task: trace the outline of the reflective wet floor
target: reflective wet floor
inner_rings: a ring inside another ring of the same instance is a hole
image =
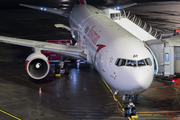
[[[122,109],[118,103],[114,100],[113,96],[95,69],[91,65],[85,64],[81,64],[79,69],[75,68],[77,66],[73,63],[68,65],[70,69],[70,75],[62,75],[61,77],[55,78],[53,75],[53,71],[54,66],[51,64],[51,70],[49,75],[46,79],[36,82],[29,78],[25,71],[23,62],[0,62],[1,69],[0,73],[0,120],[15,120],[13,119],[22,120],[49,120],[54,119],[58,120],[85,119],[93,119],[113,120],[126,119],[123,114]],[[180,93],[179,89],[175,88],[167,79],[163,80],[159,78],[156,78],[149,89],[140,95],[140,100],[136,100],[134,101],[139,119],[146,120],[160,120],[158,119],[167,120],[172,119],[176,120],[180,119],[180,105],[178,101],[180,98]],[[117,98],[122,106],[126,105],[125,101],[123,105],[122,99],[119,93],[116,98]],[[40,87],[42,94],[39,94]]]
[[[112,94],[95,69],[91,65],[82,63],[78,70],[75,63],[69,63],[70,73],[69,75],[63,75],[59,78],[55,78],[53,72],[54,65],[51,65],[51,71],[46,79],[39,81],[32,80],[27,74],[25,70],[25,62],[24,62],[28,55],[32,53],[31,48],[22,47],[18,46],[0,43],[0,120],[78,120],[86,119],[91,120],[101,119],[106,120],[126,120],[131,118],[125,118],[122,111],[121,104],[123,107],[128,103],[123,102],[120,93],[116,97],[119,102],[115,101]],[[68,24],[67,19],[51,14],[28,9],[20,9],[16,10],[8,10],[0,11],[1,16],[3,16],[0,20],[0,35],[13,36],[30,39],[40,40],[42,41],[56,39],[56,40],[63,39],[71,39],[71,35],[66,30],[56,29],[53,24],[60,23]],[[174,120],[180,119],[180,90],[174,87],[169,80],[162,78],[155,78],[149,89],[140,95],[140,100],[136,100],[134,101],[139,119],[144,120]],[[40,94],[40,87],[42,95]]]

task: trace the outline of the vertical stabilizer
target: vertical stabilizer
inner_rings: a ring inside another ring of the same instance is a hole
[[[79,0],[80,2],[80,4],[86,4],[86,0]]]

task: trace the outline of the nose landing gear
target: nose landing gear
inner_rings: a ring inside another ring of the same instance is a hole
[[[123,101],[127,100],[126,99],[126,97],[129,102],[130,103],[126,106],[128,107],[125,107],[125,109],[124,113],[125,117],[138,118],[138,116],[136,114],[136,109],[134,103],[131,101],[135,99],[136,96],[138,100],[139,99],[139,95],[135,96],[136,95],[123,95]]]
[[[136,115],[136,111],[135,106],[131,101],[128,105],[129,106],[125,108],[125,117],[134,116]]]

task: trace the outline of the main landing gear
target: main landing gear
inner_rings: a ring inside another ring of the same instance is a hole
[[[55,75],[56,76],[60,76],[60,74],[64,74],[68,75],[69,73],[69,69],[66,63],[64,62],[66,59],[65,60],[63,55],[60,56],[59,64],[55,64],[55,69],[54,67]]]

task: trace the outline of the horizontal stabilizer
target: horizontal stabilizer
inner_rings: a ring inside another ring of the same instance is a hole
[[[55,24],[55,27],[58,28],[62,28],[66,29],[66,30],[71,32],[71,28],[65,25],[61,24]]]
[[[22,4],[19,5],[21,6],[34,9],[48,12],[62,16],[67,17],[69,17],[70,11],[57,9],[58,8],[53,8],[43,7],[30,5]]]

